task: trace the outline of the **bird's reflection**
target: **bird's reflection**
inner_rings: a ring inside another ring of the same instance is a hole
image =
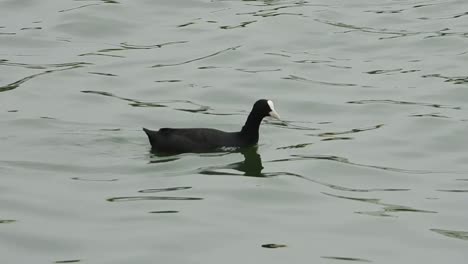
[[[230,164],[231,168],[238,171],[243,172],[245,176],[260,177],[264,177],[266,176],[262,174],[263,167],[261,157],[259,153],[257,151],[257,146],[253,147],[252,147],[241,150],[241,153],[244,157],[244,161]]]
[[[260,155],[257,151],[257,146],[249,148],[241,149],[239,151],[244,157],[244,161],[232,163],[222,166],[209,167],[201,168],[199,171],[200,174],[215,175],[230,175],[237,176],[242,175],[252,177],[270,177],[262,173],[263,167],[262,163],[262,159]],[[221,171],[226,169],[235,170],[241,172],[241,174],[235,172],[231,172]]]
[[[215,166],[205,167],[198,169],[198,173],[202,174],[211,175],[241,175],[253,177],[264,177],[275,176],[262,173],[263,168],[262,161],[260,154],[257,151],[259,147],[255,146],[252,147],[244,148],[236,150],[234,153],[239,153],[244,156],[244,160],[237,162],[219,166]],[[159,153],[151,149],[150,154],[157,159],[150,160],[150,163],[162,163],[171,162],[177,160],[181,158],[181,156],[177,156]],[[202,154],[209,156],[218,156],[229,155],[234,152],[221,152],[223,153],[218,153]],[[230,170],[234,170],[242,173],[231,172],[221,171],[226,169]]]
[[[257,150],[256,146],[238,150],[244,157],[244,161],[236,162],[221,166],[216,166],[200,168],[197,173],[208,175],[230,175],[237,176],[241,175],[253,177],[267,177],[269,176],[262,173],[263,167],[261,157]],[[226,169],[238,171],[243,174],[232,172],[221,171]]]

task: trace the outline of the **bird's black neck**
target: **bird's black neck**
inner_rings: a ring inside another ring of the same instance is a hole
[[[261,115],[251,112],[248,117],[245,124],[240,132],[241,136],[250,144],[255,144],[258,142],[259,136],[259,127],[263,118]]]

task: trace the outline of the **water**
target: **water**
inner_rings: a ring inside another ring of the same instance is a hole
[[[3,263],[316,263],[370,262],[375,263],[465,263],[468,256],[468,219],[467,110],[468,4],[463,1],[52,1],[27,1],[5,0],[0,2],[0,177],[0,252]],[[210,127],[232,131],[240,129],[254,100],[261,98],[271,98],[284,121],[266,120],[261,128],[260,145],[243,153],[189,154],[166,157],[153,156],[141,127]]]

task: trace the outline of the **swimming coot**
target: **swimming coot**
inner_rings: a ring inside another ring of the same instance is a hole
[[[269,116],[280,120],[279,114],[275,111],[273,102],[271,100],[261,99],[255,103],[245,123],[240,132],[226,132],[214,129],[206,128],[187,128],[183,129],[167,128],[162,128],[158,131],[154,131],[144,128],[143,129],[147,135],[151,144],[153,151],[164,153],[183,153],[190,152],[194,153],[209,152],[215,151],[224,148],[239,148],[251,146],[257,144],[259,137],[259,127],[261,122],[264,117]]]

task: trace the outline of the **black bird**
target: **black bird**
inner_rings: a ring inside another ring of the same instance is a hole
[[[191,152],[194,153],[211,152],[219,150],[223,148],[240,148],[252,146],[257,144],[259,137],[259,127],[261,122],[264,117],[269,116],[280,120],[279,114],[275,111],[273,101],[262,98],[255,103],[245,123],[240,132],[226,132],[219,130],[207,128],[187,128],[183,129],[167,128],[162,128],[158,131],[154,131],[144,128],[143,129],[147,135],[152,146],[152,150],[161,153],[174,154]]]

